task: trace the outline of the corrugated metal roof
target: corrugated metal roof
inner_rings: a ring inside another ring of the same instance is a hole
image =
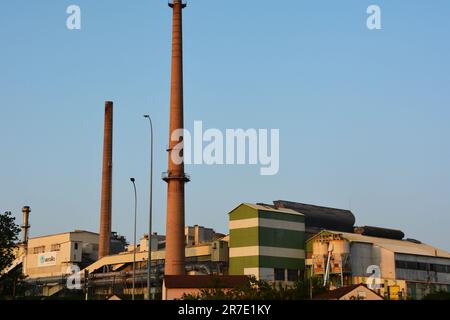
[[[74,234],[85,233],[95,235],[99,235],[99,234],[94,232],[83,230],[81,230],[77,229],[77,230],[65,232],[58,233],[54,234],[44,235],[40,236],[30,237],[29,240],[33,240],[36,239],[53,237],[57,236]]]
[[[386,249],[393,252],[398,253],[416,255],[430,256],[437,257],[450,258],[450,254],[448,252],[423,243],[420,244],[411,242],[406,240],[396,240],[384,238],[375,237],[360,235],[361,234],[330,231],[324,231],[336,234],[342,234],[344,238],[352,242],[374,243],[373,244]]]
[[[248,203],[244,203],[242,204],[248,206],[257,210],[271,211],[272,212],[285,213],[303,216],[305,215],[301,213],[291,209],[285,208],[276,208],[273,206],[269,205],[257,204]]]

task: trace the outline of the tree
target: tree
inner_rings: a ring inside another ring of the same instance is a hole
[[[11,265],[15,258],[14,251],[17,247],[18,235],[21,229],[15,223],[15,218],[11,216],[11,212],[5,212],[4,214],[0,214],[0,274],[4,270]]]
[[[424,299],[422,300],[450,300],[450,292],[444,291],[437,291],[432,293],[431,293],[422,298]]]
[[[209,288],[204,289],[198,294],[186,294],[181,298],[184,300],[305,300],[310,298],[310,283],[311,279],[297,281],[294,285],[289,287],[283,286],[281,284],[275,285],[265,281],[258,280],[254,277],[249,277],[247,281],[242,285],[230,290],[225,290],[220,285],[220,283]],[[318,278],[313,278],[312,280],[313,296],[327,291],[327,289],[320,285]]]

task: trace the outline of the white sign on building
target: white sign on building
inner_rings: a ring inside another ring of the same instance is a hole
[[[57,252],[46,252],[48,253],[39,254],[38,257],[38,267],[53,266],[57,265],[56,264]]]

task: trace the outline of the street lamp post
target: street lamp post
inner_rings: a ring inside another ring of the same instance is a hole
[[[137,194],[135,182],[135,178],[130,178],[131,183],[132,182],[134,189],[135,202],[134,223],[134,239],[133,258],[133,268],[132,287],[132,300],[135,300],[135,281],[136,261],[136,251],[137,247],[136,242],[136,238],[137,218]]]
[[[149,194],[149,220],[148,243],[148,251],[147,274],[147,288],[148,300],[151,300],[151,257],[152,235],[152,193],[153,189],[152,185],[153,177],[153,127],[151,117],[148,115],[144,115],[144,118],[147,118],[149,120],[150,128],[150,171]]]

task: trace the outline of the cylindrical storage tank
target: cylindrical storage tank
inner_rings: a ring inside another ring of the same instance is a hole
[[[349,242],[343,239],[341,240],[333,240],[333,252],[334,256],[338,256],[342,254],[349,254],[350,249],[349,244]]]
[[[314,273],[321,273],[325,272],[326,262],[327,257],[328,253],[328,242],[323,241],[319,240],[317,240],[313,242],[313,257]]]
[[[328,254],[328,242],[320,241],[315,241],[313,244],[313,255],[316,256],[323,256]]]
[[[313,242],[313,252],[314,264],[323,264],[326,256],[328,255],[328,242],[320,241],[321,240],[317,240]]]

